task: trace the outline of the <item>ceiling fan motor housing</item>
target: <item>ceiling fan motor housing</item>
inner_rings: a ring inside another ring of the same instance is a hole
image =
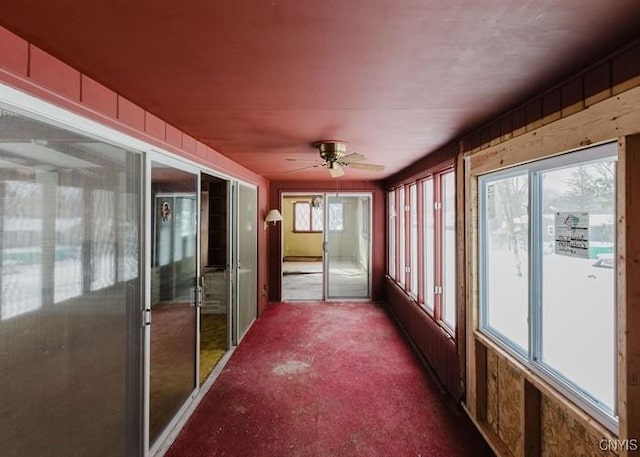
[[[318,148],[322,159],[328,162],[333,162],[340,158],[344,156],[346,152],[346,143],[339,141],[321,141],[313,144]]]

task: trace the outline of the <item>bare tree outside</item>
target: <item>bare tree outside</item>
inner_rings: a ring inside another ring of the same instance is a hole
[[[500,225],[499,230],[502,237],[506,242],[508,249],[513,253],[516,267],[516,276],[522,277],[522,266],[521,252],[527,239],[528,211],[527,205],[528,195],[528,181],[526,176],[517,177],[501,180],[494,184],[495,199],[497,206],[495,209],[495,216]]]

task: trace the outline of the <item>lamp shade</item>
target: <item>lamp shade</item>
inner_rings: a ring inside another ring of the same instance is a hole
[[[276,209],[271,209],[267,214],[265,218],[265,222],[269,223],[273,222],[274,223],[278,221],[282,221],[282,216],[278,210]]]

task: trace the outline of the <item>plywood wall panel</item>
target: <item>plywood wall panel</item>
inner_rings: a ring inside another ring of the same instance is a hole
[[[486,421],[490,428],[497,434],[498,430],[499,415],[498,408],[499,397],[498,396],[498,356],[493,350],[487,350],[487,400]]]
[[[602,449],[601,441],[603,437],[593,435],[579,422],[575,420],[562,408],[543,394],[540,401],[541,439],[541,457],[588,457],[612,457],[617,456],[614,452]]]
[[[523,397],[523,386],[524,380],[522,374],[504,358],[499,357],[498,362],[498,434],[515,457],[523,457],[523,425],[522,421]]]

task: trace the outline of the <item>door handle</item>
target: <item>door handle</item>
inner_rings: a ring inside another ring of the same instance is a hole
[[[322,250],[324,253],[328,252],[328,243],[327,241],[323,241],[322,246]]]

